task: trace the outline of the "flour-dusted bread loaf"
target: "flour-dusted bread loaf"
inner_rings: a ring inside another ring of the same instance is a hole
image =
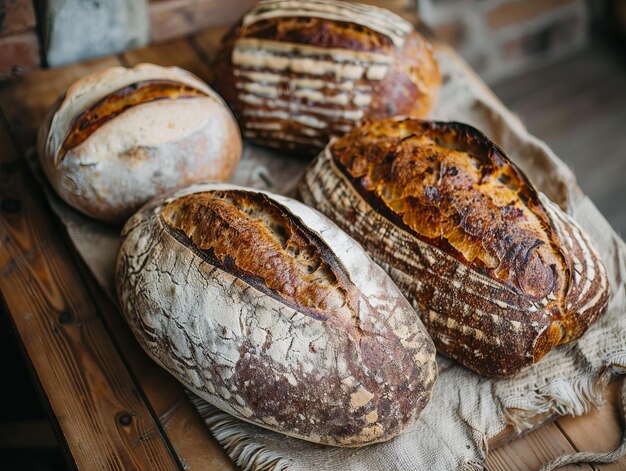
[[[201,80],[180,68],[141,64],[133,68],[114,67],[93,73],[75,82],[52,108],[39,132],[38,151],[41,164],[50,182],[61,198],[75,208],[92,217],[108,222],[123,222],[149,199],[163,192],[204,180],[227,180],[233,172],[241,155],[241,139],[236,122],[221,98]]]
[[[299,193],[304,201],[327,215],[362,244],[372,257],[383,266],[419,312],[439,351],[481,374],[492,376],[512,375],[537,361],[555,346],[577,339],[601,313],[607,303],[609,292],[606,272],[588,237],[573,220],[533,187],[522,173],[495,144],[474,128],[458,123],[431,122],[408,119],[391,119],[371,123],[331,142],[306,172],[299,186]]]
[[[141,345],[149,355],[199,396],[236,417],[282,433],[315,442],[338,446],[359,446],[390,439],[412,425],[427,402],[436,376],[435,348],[408,302],[381,268],[374,264],[360,246],[320,213],[290,198],[225,184],[214,183],[196,185],[150,203],[126,223],[117,264],[117,289],[122,310]]]
[[[225,99],[237,117],[245,137],[255,142],[280,149],[291,149],[312,153],[319,152],[332,135],[342,135],[364,119],[383,118],[400,114],[426,118],[434,102],[441,82],[430,44],[404,19],[386,10],[371,6],[331,0],[271,0],[259,2],[224,38],[218,55],[215,88]]]

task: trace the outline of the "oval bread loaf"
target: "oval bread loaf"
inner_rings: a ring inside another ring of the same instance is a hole
[[[236,122],[220,97],[203,82],[180,68],[141,64],[133,68],[114,67],[93,73],[75,82],[57,102],[41,127],[38,140],[38,151],[41,165],[54,189],[70,205],[88,215],[106,222],[123,222],[149,199],[161,193],[202,180],[227,180],[233,172],[241,155],[241,139]]]
[[[289,198],[225,184],[200,184],[151,202],[126,223],[117,263],[117,287],[121,307],[133,332],[149,355],[199,396],[236,417],[282,433],[315,442],[338,446],[359,446],[390,439],[412,425],[427,402],[436,376],[435,350],[415,312],[383,270],[371,261],[362,248],[323,215]]]
[[[577,339],[600,314],[608,301],[609,289],[606,272],[586,234],[574,221],[534,187],[500,149],[477,130],[467,125],[406,119],[391,119],[371,123],[331,142],[306,172],[298,188],[303,201],[323,212],[354,237],[389,274],[419,312],[439,351],[481,374],[492,376],[509,376],[534,363],[555,346]]]
[[[225,99],[237,117],[245,137],[255,142],[281,149],[294,149],[314,153],[320,151],[331,136],[346,133],[364,119],[383,118],[400,114],[426,118],[431,109],[440,85],[440,77],[431,46],[408,22],[391,12],[373,6],[329,0],[310,0],[299,2],[287,0],[260,1],[224,38],[218,55],[215,88]]]

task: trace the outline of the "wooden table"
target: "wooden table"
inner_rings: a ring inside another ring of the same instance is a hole
[[[211,80],[211,59],[222,30],[214,29],[190,37],[62,68],[33,72],[13,82],[0,84],[0,291],[6,312],[12,321],[22,346],[25,358],[48,410],[69,463],[80,469],[191,469],[230,470],[235,468],[214,439],[176,381],[150,360],[139,347],[115,306],[108,300],[71,246],[62,226],[52,213],[24,158],[33,148],[37,129],[45,113],[59,94],[74,80],[89,72],[113,65],[131,65],[146,62],[183,67],[207,81]],[[539,430],[505,445],[512,437],[510,430],[492,440],[488,467],[495,470],[518,470],[535,469],[557,455],[578,450],[608,450],[617,444],[620,434],[617,384],[612,384],[607,393],[608,405],[581,418],[562,418],[544,425]],[[596,468],[585,465],[577,469],[626,470],[626,459],[618,464]]]

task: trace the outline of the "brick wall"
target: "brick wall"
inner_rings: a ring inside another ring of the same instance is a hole
[[[566,55],[583,47],[588,42],[588,12],[585,0],[418,0],[418,7],[421,18],[443,39],[451,43],[487,81],[493,82]]]
[[[0,0],[0,79],[10,78],[26,71],[35,69],[40,67],[39,41],[36,31],[36,20],[32,0]]]

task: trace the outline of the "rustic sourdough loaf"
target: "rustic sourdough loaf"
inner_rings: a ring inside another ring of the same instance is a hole
[[[372,262],[360,246],[324,216],[298,202],[285,197],[225,184],[200,184],[154,200],[126,223],[117,263],[117,287],[121,307],[135,335],[149,355],[199,396],[234,416],[272,430],[311,441],[338,446],[358,446],[388,440],[410,426],[428,401],[436,374],[435,349],[413,309],[382,269]]]
[[[406,21],[393,13],[377,7],[337,1],[321,0],[294,1],[270,0],[259,2],[224,38],[218,55],[215,88],[225,99],[237,117],[245,137],[255,142],[281,149],[294,149],[316,153],[326,144],[330,136],[344,134],[364,119],[383,118],[400,114],[426,118],[433,104],[440,84],[438,68],[429,43]]]
[[[219,96],[203,82],[191,74],[178,68],[141,64],[131,69],[114,67],[93,73],[75,82],[57,102],[41,127],[38,140],[38,148],[41,164],[52,186],[67,203],[88,215],[107,222],[122,222],[149,199],[163,192],[202,180],[224,180],[229,178],[239,160],[241,152],[241,138],[234,118]]]
[[[500,149],[477,130],[467,125],[397,118],[370,123],[330,143],[307,170],[298,188],[303,201],[323,212],[354,237],[389,274],[419,312],[439,351],[481,374],[492,376],[512,375],[537,361],[555,346],[577,339],[599,315],[607,303],[609,292],[606,272],[587,236],[575,222],[537,190]]]

